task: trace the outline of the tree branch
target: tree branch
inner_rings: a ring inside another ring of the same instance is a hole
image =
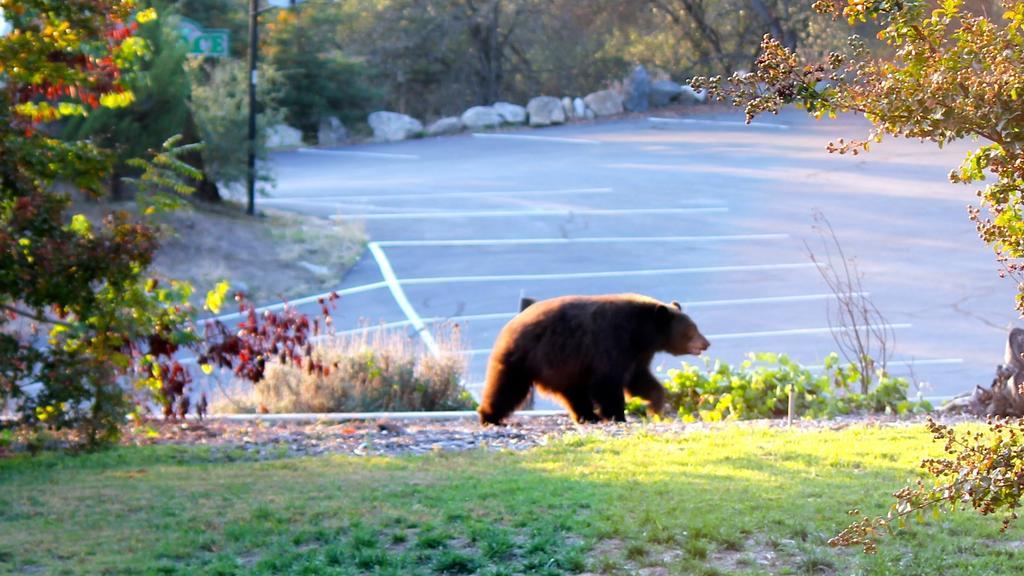
[[[0,303],[0,309],[6,310],[20,316],[39,322],[71,328],[76,327],[73,324],[63,321],[35,314],[7,304]]]

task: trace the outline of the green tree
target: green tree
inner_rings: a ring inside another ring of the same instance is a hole
[[[189,287],[181,285],[160,286],[143,276],[157,246],[154,229],[119,212],[96,224],[81,214],[67,214],[71,198],[58,187],[59,183],[90,195],[101,195],[116,158],[90,141],[63,141],[47,135],[45,124],[107,108],[126,107],[135,99],[123,78],[148,52],[147,42],[134,34],[138,26],[157,17],[152,10],[137,12],[131,0],[0,0],[0,6],[14,29],[0,43],[0,251],[0,399],[15,403],[27,422],[56,428],[78,426],[86,442],[97,443],[115,438],[131,405],[118,379],[146,370],[148,360],[196,338],[183,324],[192,311],[183,303]],[[165,170],[186,170],[170,153],[159,153],[152,175]],[[26,388],[38,384],[42,390],[27,394]]]
[[[135,97],[128,106],[114,109],[102,107],[86,115],[69,118],[61,136],[71,141],[91,138],[114,153],[116,160],[111,180],[111,190],[114,200],[129,199],[130,193],[125,189],[122,177],[134,174],[126,163],[127,159],[143,156],[149,151],[155,149],[172,136],[183,133],[191,120],[188,105],[190,86],[185,70],[186,49],[179,39],[173,20],[161,18],[140,26],[138,36],[146,41],[151,55],[134,68],[124,71],[122,81]]]
[[[831,53],[821,61],[807,61],[772,37],[764,37],[755,72],[724,78],[694,78],[693,86],[710,88],[712,93],[746,107],[747,119],[794,103],[818,117],[853,111],[862,113],[875,126],[866,139],[829,143],[831,152],[860,154],[887,135],[929,140],[940,146],[966,137],[984,142],[949,174],[952,182],[968,184],[990,179],[991,184],[977,192],[980,206],[968,209],[981,238],[992,247],[1004,273],[1018,280],[1017,309],[1024,312],[1024,0],[1004,0],[994,12],[986,1],[967,8],[961,0],[946,0],[936,3],[919,0],[817,0],[815,9],[851,24],[877,22],[877,36],[886,46],[874,51],[861,38],[852,37],[848,51]],[[1004,526],[1014,519],[1024,491],[1024,421],[991,424],[990,432],[964,435],[942,425],[930,424],[937,440],[944,441],[949,458],[927,460],[921,465],[935,480],[900,489],[888,518],[864,517],[831,541],[837,545],[859,544],[872,551],[876,535],[926,511],[938,512],[969,506],[984,514],[1004,513]]]
[[[231,59],[221,62],[191,61],[188,67],[192,83],[190,107],[203,145],[202,157],[206,176],[217,184],[229,187],[245,183],[248,173],[248,73],[245,63],[239,60]],[[279,105],[283,84],[281,77],[271,65],[263,64],[258,71],[257,97],[260,107],[257,117],[257,180],[266,183],[273,182],[273,177],[265,161],[267,157],[266,129],[283,121],[283,112]]]
[[[342,15],[339,10],[317,6],[300,6],[295,9],[279,11],[274,19],[267,24],[262,56],[281,74],[282,88],[279,104],[284,109],[286,122],[302,130],[311,139],[316,136],[320,120],[327,116],[336,116],[349,126],[363,122],[378,99],[378,95],[368,87],[366,66],[346,57],[334,39]]]

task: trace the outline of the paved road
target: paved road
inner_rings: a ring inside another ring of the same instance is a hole
[[[794,110],[745,128],[739,115],[724,111],[677,123],[645,118],[490,135],[471,135],[329,150],[303,150],[272,155],[278,181],[276,192],[261,205],[326,217],[363,219],[374,245],[338,285],[345,293],[335,321],[340,330],[386,322],[414,337],[430,342],[438,318],[459,321],[470,352],[470,382],[483,381],[488,349],[522,294],[535,298],[630,291],[682,302],[712,342],[711,356],[735,363],[748,351],[785,352],[803,363],[816,364],[835,347],[828,329],[828,289],[808,261],[804,240],[813,241],[812,210],[819,209],[830,219],[847,253],[855,256],[864,276],[864,286],[896,332],[896,371],[928,383],[925,396],[947,396],[986,382],[1001,358],[1005,327],[1014,320],[1011,282],[998,280],[992,256],[976,237],[964,209],[973,192],[945,181],[967,146],[953,146],[943,150],[914,142],[890,141],[859,157],[828,155],[823,148],[830,139],[864,135],[867,124],[855,118],[817,123]],[[658,357],[655,363],[669,368],[678,361]]]

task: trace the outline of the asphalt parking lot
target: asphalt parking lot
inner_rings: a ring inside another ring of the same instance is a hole
[[[502,325],[516,310],[521,294],[538,299],[570,294],[637,292],[665,300],[679,300],[712,342],[710,357],[735,362],[751,351],[781,352],[812,366],[834,349],[826,309],[831,294],[808,258],[805,241],[814,242],[812,212],[819,209],[830,219],[846,252],[856,257],[865,287],[896,335],[893,371],[926,383],[923,396],[943,397],[989,383],[994,365],[1001,361],[1006,329],[1015,319],[1012,282],[999,279],[991,252],[977,239],[964,210],[974,190],[947,183],[946,174],[959,163],[967,144],[945,148],[905,141],[889,141],[858,157],[830,155],[824,149],[830,138],[864,136],[868,125],[856,117],[819,123],[794,110],[744,126],[741,115],[722,110],[674,122],[647,117],[533,130],[416,140],[389,145],[362,145],[333,150],[306,149],[272,155],[278,186],[260,205],[325,217],[363,220],[372,243],[363,258],[337,285],[342,298],[334,321],[342,332],[383,324],[431,346],[438,322],[458,322],[470,357],[469,382],[477,388],[483,381],[488,351]],[[660,356],[654,362],[665,369],[679,360]]]

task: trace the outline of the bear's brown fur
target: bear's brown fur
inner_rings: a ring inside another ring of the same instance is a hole
[[[491,353],[482,401],[478,410],[482,423],[498,424],[519,406],[534,385],[563,403],[577,422],[607,420],[624,421],[625,394],[647,400],[650,412],[660,414],[664,401],[665,390],[650,371],[649,366],[655,352],[668,352],[675,355],[702,353],[710,344],[676,302],[668,304],[635,293],[599,296],[568,296],[532,303],[503,328]]]

